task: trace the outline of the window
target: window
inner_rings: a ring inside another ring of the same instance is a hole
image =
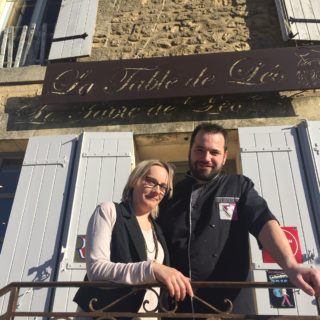
[[[1,53],[0,68],[4,67],[8,68],[34,64],[45,64],[49,52],[51,42],[59,11],[61,4],[61,0],[19,0],[7,2],[7,9],[0,19],[0,31],[2,25],[1,39]]]
[[[0,209],[0,254],[4,239],[8,222],[13,201],[22,165],[23,160],[22,155],[10,155],[6,156],[0,156]]]
[[[314,41],[320,41],[320,0],[276,0],[276,4],[281,28],[284,41],[291,39],[293,40]]]

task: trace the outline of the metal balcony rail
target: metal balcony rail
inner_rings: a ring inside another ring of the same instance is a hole
[[[203,313],[199,314],[189,313],[176,313],[178,303],[174,303],[173,309],[167,310],[164,306],[162,300],[163,296],[159,295],[155,292],[158,298],[158,306],[153,310],[148,310],[145,304],[145,313],[111,312],[110,308],[120,301],[137,292],[138,291],[148,289],[152,290],[153,287],[165,287],[158,283],[154,283],[146,285],[134,286],[112,284],[104,282],[79,282],[12,282],[0,290],[0,299],[5,296],[9,295],[6,312],[0,315],[0,320],[6,320],[21,317],[40,317],[48,319],[74,319],[74,317],[83,317],[99,319],[135,318],[138,317],[143,318],[147,317],[166,318],[179,318],[218,319],[222,320],[229,319],[253,319],[270,320],[283,319],[281,320],[294,319],[300,320],[309,319],[320,319],[320,316],[282,315],[284,316],[266,315],[253,315],[237,314],[233,313],[233,307],[232,302],[226,299],[226,311],[221,311],[207,302],[196,296],[194,298],[207,306],[213,313]],[[130,292],[112,303],[98,310],[94,310],[94,301],[91,302],[91,312],[67,312],[63,311],[59,312],[53,311],[18,311],[18,305],[19,293],[22,288],[34,289],[37,288],[71,288],[74,287],[96,287],[110,289],[127,287],[131,288]],[[293,288],[295,287],[287,283],[257,282],[192,282],[192,288],[260,288]],[[318,310],[320,305],[320,299],[316,298]]]

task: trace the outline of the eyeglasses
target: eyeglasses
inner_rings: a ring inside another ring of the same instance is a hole
[[[162,195],[166,195],[170,190],[170,188],[165,184],[161,184],[155,179],[149,176],[145,176],[144,179],[144,185],[149,188],[155,189],[158,185],[159,186],[160,192]]]

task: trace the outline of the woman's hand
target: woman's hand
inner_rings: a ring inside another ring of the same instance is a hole
[[[192,297],[193,295],[193,291],[190,283],[190,279],[177,270],[173,268],[163,265],[153,260],[152,264],[152,268],[155,276],[157,280],[165,284],[169,292],[170,296],[175,298],[178,301],[184,299],[187,294]]]

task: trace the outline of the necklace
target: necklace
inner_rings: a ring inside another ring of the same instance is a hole
[[[158,249],[159,251],[158,245],[158,241],[156,233],[154,227],[153,223],[151,221],[152,238],[153,238],[154,246],[152,250],[149,250],[145,239],[145,248],[146,256],[148,256],[148,253],[152,253],[155,252],[155,256],[154,259],[156,260],[158,256]]]

